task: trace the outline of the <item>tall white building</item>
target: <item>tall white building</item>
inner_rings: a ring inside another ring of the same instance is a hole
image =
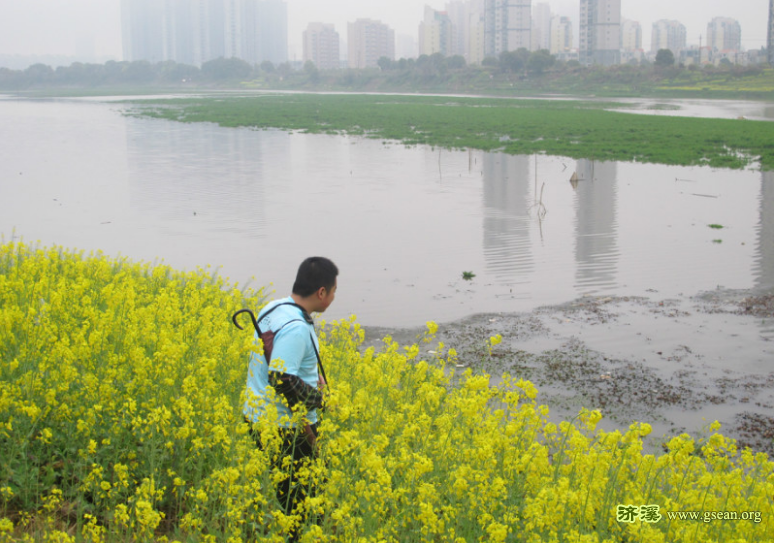
[[[349,67],[357,69],[377,66],[379,58],[384,57],[394,61],[395,51],[395,38],[394,31],[381,21],[368,19],[359,19],[352,23],[348,23],[348,61]]]
[[[123,57],[127,61],[146,60],[154,63],[168,60],[198,66],[207,61],[221,57],[237,57],[252,63],[259,63],[266,59],[276,63],[287,61],[287,8],[285,0],[121,0]]]
[[[642,28],[640,22],[631,20],[623,19],[621,26],[621,49],[625,52],[631,53],[642,50]]]
[[[437,11],[425,5],[424,18],[419,27],[419,33],[418,38],[420,55],[431,55],[435,53],[440,53],[445,56],[450,56],[454,54],[453,51],[454,35],[451,20],[446,12]]]
[[[573,48],[573,26],[571,21],[568,17],[562,16],[554,16],[551,21],[550,42],[549,50],[552,55],[565,56],[571,52]]]
[[[532,37],[531,50],[535,51],[543,49],[550,50],[551,32],[551,24],[552,14],[550,6],[547,2],[539,2],[532,7]]]
[[[770,64],[774,65],[774,0],[770,0],[769,14],[768,35],[768,60]]]
[[[395,38],[395,45],[396,49],[395,54],[396,59],[407,58],[405,59],[417,58],[418,54],[418,49],[417,36],[412,34],[397,34]]]
[[[318,22],[308,24],[307,28],[303,33],[303,62],[312,61],[318,69],[336,69],[340,67],[340,52],[339,35],[333,24],[326,24]]]
[[[153,63],[169,60],[169,44],[166,38],[166,28],[169,15],[166,4],[155,0],[121,0],[122,44],[124,60],[131,61],[146,60]]]
[[[580,0],[580,16],[579,59],[582,65],[600,64],[609,66],[620,63],[621,0]]]
[[[707,44],[713,51],[741,51],[741,28],[739,22],[734,19],[723,17],[717,17],[712,19],[707,28]]]
[[[676,58],[680,55],[680,52],[686,48],[686,38],[687,36],[686,27],[678,21],[670,20],[660,20],[653,23],[651,39],[651,52],[656,53],[662,49],[670,49]]]
[[[466,42],[466,54],[465,58],[468,63],[479,64],[483,61],[486,55],[486,30],[484,4],[483,0],[472,0],[471,4],[475,3],[480,6],[473,6],[468,15],[469,25],[469,33]]]
[[[485,55],[495,57],[505,51],[514,51],[521,48],[530,49],[531,45],[531,0],[485,0]]]
[[[484,45],[484,0],[454,0],[446,3],[446,12],[451,22],[452,33],[450,55],[462,55],[468,63],[480,63],[484,57],[483,49]]]
[[[455,0],[446,3],[445,11],[451,23],[452,33],[449,55],[461,55],[467,59],[467,43],[470,30],[469,28],[470,22],[469,17],[470,7],[470,3],[462,0]]]
[[[287,4],[282,0],[241,0],[243,4],[243,45],[242,58],[252,64],[259,64],[264,61],[269,61],[276,65],[288,61],[288,27]]]

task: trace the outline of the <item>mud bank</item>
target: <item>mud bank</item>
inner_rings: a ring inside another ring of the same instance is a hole
[[[533,381],[540,391],[537,401],[548,406],[553,421],[572,419],[582,407],[601,410],[604,416],[600,426],[609,430],[626,428],[634,421],[649,422],[654,428],[646,446],[655,450],[669,437],[687,432],[699,440],[710,434],[707,428],[715,419],[722,424],[721,433],[738,441],[738,445],[774,455],[774,295],[770,292],[718,290],[688,297],[660,299],[654,290],[647,297],[584,297],[562,305],[542,307],[525,314],[481,314],[440,326],[435,341],[421,347],[431,357],[439,341],[459,352],[459,364],[490,373],[494,380],[504,372]],[[403,345],[414,343],[426,330],[366,327],[366,346],[379,346],[386,334]],[[501,334],[504,340],[489,353],[485,343],[492,335]]]

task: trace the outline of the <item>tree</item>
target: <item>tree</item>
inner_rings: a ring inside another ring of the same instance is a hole
[[[527,65],[528,71],[533,73],[542,74],[547,69],[554,65],[556,59],[547,49],[542,49],[532,53],[529,58]]]
[[[392,60],[385,56],[381,56],[377,61],[377,65],[382,72],[392,69],[394,64]]]
[[[446,67],[453,70],[457,69],[461,69],[465,68],[466,64],[464,57],[460,55],[454,55],[445,59],[445,63]]]
[[[275,67],[273,63],[271,61],[265,60],[260,65],[260,69],[265,72],[268,73],[272,73],[275,71]]]
[[[249,78],[252,73],[252,68],[250,64],[244,60],[233,57],[228,59],[222,57],[202,63],[201,68],[202,77],[212,80],[243,80]]]
[[[515,51],[504,51],[499,54],[499,64],[502,71],[514,73],[522,72],[526,66],[530,56],[529,51],[525,48],[521,48]]]
[[[319,81],[319,71],[313,61],[308,60],[303,64],[303,69],[310,81],[315,82]]]
[[[127,82],[138,84],[141,83],[151,83],[155,78],[155,73],[152,66],[148,61],[141,60],[139,61],[134,61],[128,64],[124,76]]]
[[[669,49],[659,49],[656,56],[655,63],[656,67],[669,67],[675,65],[675,60],[674,53]]]

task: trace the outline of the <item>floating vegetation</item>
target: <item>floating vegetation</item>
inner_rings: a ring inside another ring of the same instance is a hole
[[[471,271],[463,271],[462,274],[462,278],[469,281],[473,279],[475,276],[475,274]]]
[[[713,229],[723,229],[724,227],[723,225],[717,224],[709,224],[708,226]]]
[[[526,155],[544,153],[552,155],[613,161],[630,161],[688,166],[693,165],[741,169],[757,163],[764,169],[774,169],[774,133],[769,122],[639,115],[604,110],[619,106],[611,103],[576,100],[533,100],[502,98],[457,98],[451,103],[448,97],[356,95],[280,94],[219,99],[200,97],[135,101],[135,107],[128,114],[186,122],[214,122],[227,127],[277,128],[308,133],[335,133],[398,141],[408,145],[428,145],[451,149],[476,149]]]

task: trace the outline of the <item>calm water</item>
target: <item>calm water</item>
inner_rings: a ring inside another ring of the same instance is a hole
[[[267,286],[281,296],[289,292],[298,262],[313,253],[331,257],[340,267],[338,298],[325,317],[338,318],[356,314],[362,324],[391,326],[416,325],[427,320],[448,321],[478,312],[523,311],[589,294],[667,297],[712,289],[774,286],[774,173],[599,162],[542,156],[512,156],[480,152],[452,152],[355,138],[222,128],[209,124],[187,124],[123,117],[121,105],[89,100],[0,100],[0,232],[3,236],[151,261],[158,260],[185,269],[211,265],[235,282]],[[473,281],[462,280],[463,270],[475,273]],[[569,181],[573,171],[581,178],[574,188]],[[710,229],[709,224],[723,224],[723,230]]]

